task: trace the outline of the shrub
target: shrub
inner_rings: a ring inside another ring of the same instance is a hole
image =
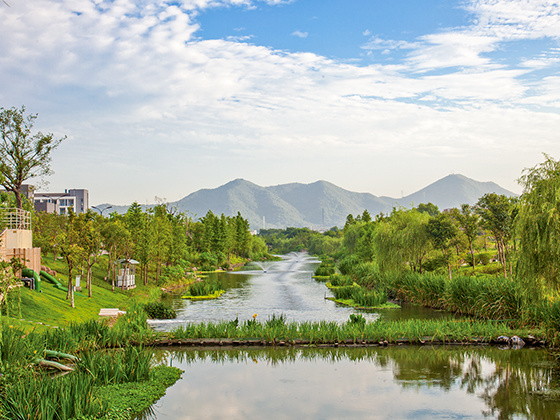
[[[350,274],[355,266],[359,264],[360,260],[358,256],[353,254],[344,258],[340,261],[338,266],[339,270],[342,274]]]
[[[177,317],[176,311],[167,304],[160,302],[149,302],[144,305],[144,309],[148,317],[152,319],[173,319]]]
[[[353,283],[352,279],[348,276],[344,276],[336,273],[336,274],[331,275],[329,280],[330,280],[331,285],[336,287],[341,286],[346,286],[350,285],[350,287]]]

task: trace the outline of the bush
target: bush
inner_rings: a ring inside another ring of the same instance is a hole
[[[149,302],[144,305],[144,309],[148,317],[152,319],[173,319],[177,317],[176,311],[167,304],[160,302]]]
[[[341,286],[346,286],[350,285],[350,287],[353,283],[352,279],[348,276],[344,276],[340,274],[334,273],[336,274],[331,275],[329,280],[330,280],[331,285],[336,287]]]
[[[356,255],[352,254],[344,258],[340,261],[338,266],[339,270],[342,274],[350,274],[356,265],[357,265],[361,262],[360,258]]]
[[[491,261],[493,259],[497,256],[495,251],[489,251],[491,252],[486,252],[475,254],[476,263],[482,265],[488,265]]]
[[[335,273],[335,267],[333,266],[327,265],[323,265],[323,263],[320,264],[315,271],[314,275],[317,276],[330,276]]]
[[[187,296],[206,296],[211,295],[216,292],[224,289],[221,284],[218,280],[212,281],[208,280],[206,281],[196,282],[190,285],[187,290],[186,293]]]

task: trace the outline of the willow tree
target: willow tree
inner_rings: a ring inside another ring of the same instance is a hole
[[[33,126],[38,114],[25,115],[25,106],[20,109],[13,107],[9,109],[0,108],[0,167],[1,183],[7,191],[14,193],[17,208],[22,209],[21,187],[24,182],[31,178],[40,177],[51,174],[50,163],[51,159],[50,154],[60,143],[64,138],[56,139],[52,134],[32,133]]]
[[[558,290],[560,286],[560,162],[554,160],[549,156],[545,154],[545,161],[537,166],[524,170],[522,175],[518,181],[523,187],[523,193],[520,198],[520,207],[517,219],[517,232],[519,240],[518,277],[538,293],[542,293],[549,289]]]
[[[394,209],[390,216],[377,223],[373,240],[375,254],[381,271],[403,271],[408,269],[422,273],[423,269],[423,264],[431,248],[430,238],[428,237],[427,227],[430,216],[426,213],[421,213],[416,210]]]

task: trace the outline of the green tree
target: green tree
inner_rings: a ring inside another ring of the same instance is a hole
[[[156,282],[160,280],[162,265],[165,259],[168,254],[171,240],[171,225],[167,216],[168,213],[165,205],[157,205],[152,210],[153,216],[150,220],[149,228],[150,238],[152,242],[156,266],[155,277],[156,275]]]
[[[88,291],[88,296],[92,298],[92,266],[96,263],[102,249],[102,241],[101,230],[102,216],[94,214],[90,209],[85,213],[81,213],[76,217],[75,224],[75,229],[77,230],[78,240],[78,244],[83,251],[82,260],[86,270],[86,283]]]
[[[38,114],[25,115],[25,106],[20,109],[13,107],[9,109],[0,108],[0,133],[1,137],[0,146],[0,181],[6,190],[11,192],[15,195],[17,208],[23,208],[20,190],[22,183],[31,178],[45,176],[51,173],[50,164],[52,151],[67,137],[55,139],[52,133],[45,135],[40,132],[32,134],[33,125]]]
[[[74,267],[77,267],[83,256],[84,251],[79,244],[79,230],[77,226],[77,218],[74,212],[70,209],[69,213],[65,218],[66,223],[54,239],[55,245],[60,255],[65,259],[68,269],[68,284],[67,297],[66,299],[71,301],[71,307],[75,307],[74,299],[73,274]]]
[[[453,240],[458,234],[457,228],[453,222],[450,215],[447,213],[441,213],[436,216],[429,219],[426,229],[434,244],[434,247],[441,250],[447,265],[450,280],[452,277],[451,265],[450,261],[451,257],[449,250]]]
[[[430,202],[428,203],[422,203],[417,206],[417,208],[418,212],[422,213],[426,213],[431,216],[433,217],[437,216],[440,212],[438,206]]]
[[[122,256],[122,250],[125,250],[129,248],[131,243],[130,236],[130,231],[127,229],[122,217],[116,213],[112,213],[109,218],[103,219],[101,230],[101,232],[104,248],[109,254],[107,262],[107,278],[111,279],[112,290],[114,291],[115,287],[116,274],[116,261],[119,256]]]
[[[367,211],[369,210],[365,209],[362,214],[361,219],[364,223],[368,223],[372,221],[372,219],[371,214]]]
[[[460,211],[457,211],[455,215],[460,227],[468,242],[473,270],[475,269],[476,265],[475,253],[474,248],[474,242],[478,235],[480,229],[479,226],[479,216],[475,212],[471,206],[467,204],[463,204]]]
[[[503,268],[504,277],[507,277],[507,267],[510,241],[512,237],[517,208],[516,203],[517,199],[493,193],[489,193],[480,198],[476,205],[475,211],[481,217],[483,227],[490,231],[496,243],[499,260]],[[510,263],[510,273],[512,268]]]
[[[519,256],[517,270],[517,276],[524,282],[540,293],[546,292],[546,288],[551,288],[558,292],[560,285],[560,162],[556,161],[546,154],[545,161],[537,166],[524,170],[523,174],[518,181],[523,187],[523,193],[520,198],[519,214],[516,227],[519,240]]]
[[[239,211],[234,219],[235,223],[235,247],[237,256],[247,257],[246,256],[248,252],[251,239],[250,226],[248,221],[242,217]]]
[[[33,221],[32,225],[33,233],[33,246],[41,248],[43,253],[53,253],[53,262],[56,258],[56,253],[57,249],[53,240],[65,226],[66,220],[66,216],[60,215],[56,213],[38,212],[33,212]]]
[[[423,264],[431,248],[430,239],[426,230],[428,221],[430,217],[426,214],[420,213],[416,210],[394,209],[390,216],[382,218],[377,224],[374,239],[375,254],[381,271],[403,271],[409,269],[422,273],[423,269]]]

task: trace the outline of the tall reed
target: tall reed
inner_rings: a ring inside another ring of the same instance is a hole
[[[107,404],[105,404],[96,397],[92,379],[84,375],[73,374],[55,378],[45,377],[28,370],[19,370],[4,387],[3,397],[0,401],[0,405],[4,418],[19,420],[30,419],[53,420],[64,420],[89,416],[96,418],[108,410]]]
[[[87,351],[81,354],[78,369],[86,373],[92,377],[95,385],[102,386],[128,382],[138,382],[150,379],[150,370],[152,358],[152,352],[142,347],[126,346],[123,348],[104,351]]]

